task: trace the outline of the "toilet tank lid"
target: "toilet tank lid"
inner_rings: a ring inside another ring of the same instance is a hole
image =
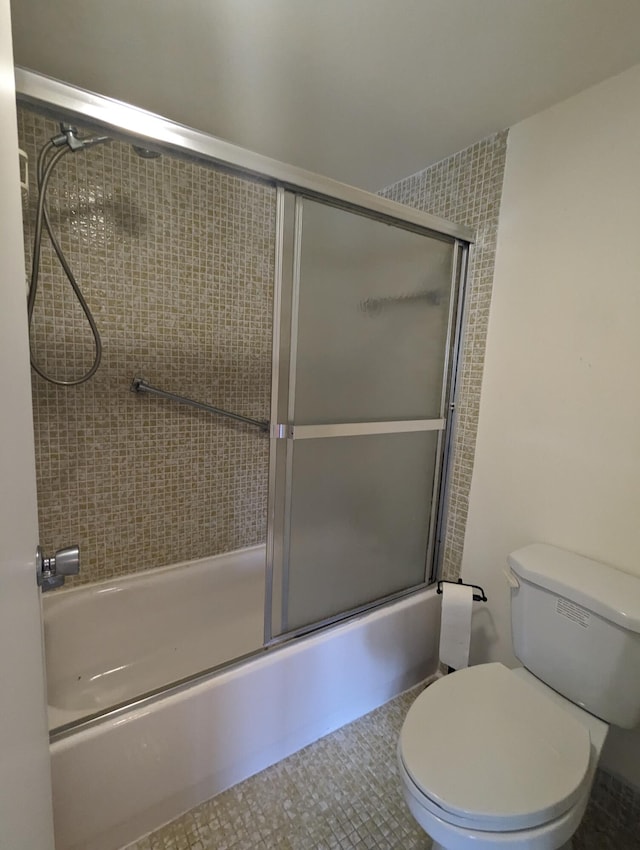
[[[558,594],[627,630],[640,634],[640,577],[631,575],[613,567],[566,550],[548,544],[534,543],[512,552],[508,557],[508,564],[517,576],[531,583]]]

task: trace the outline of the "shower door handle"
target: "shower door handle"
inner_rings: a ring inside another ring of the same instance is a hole
[[[37,584],[41,587],[43,592],[60,587],[64,584],[66,576],[78,574],[80,569],[80,552],[78,544],[58,550],[52,558],[44,557],[42,549],[39,545],[36,551],[36,572]]]

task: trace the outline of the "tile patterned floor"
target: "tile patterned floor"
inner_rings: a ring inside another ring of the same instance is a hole
[[[407,710],[421,689],[415,689],[203,804],[169,824],[132,844],[125,850],[429,850],[431,842],[415,823],[402,800],[395,759],[397,737]],[[599,779],[585,820],[574,840],[574,850],[639,850],[640,838],[624,818],[629,806],[622,811],[615,802],[610,781]]]

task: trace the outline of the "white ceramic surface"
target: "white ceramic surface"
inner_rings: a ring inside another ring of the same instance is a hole
[[[192,807],[362,715],[436,671],[440,600],[430,589],[333,628],[266,653],[180,691],[56,741],[51,748],[57,850],[115,850]],[[207,617],[209,644],[226,643],[226,629],[234,626],[220,613]],[[195,588],[185,588],[190,581],[188,568],[181,577],[187,599],[199,592],[199,579],[194,578]],[[147,607],[156,591],[145,594]],[[100,628],[92,627],[96,636],[99,650]],[[137,630],[123,621],[119,628]],[[159,570],[159,595],[164,578]],[[156,631],[155,640],[162,640],[161,631]]]
[[[546,544],[532,544],[518,550],[510,556],[509,563],[517,575],[517,587],[511,589],[512,634],[515,653],[520,662],[538,678],[572,702],[614,726],[630,729],[640,724],[640,678],[629,673],[640,668],[640,636],[637,619],[640,614],[640,578],[623,573],[614,568]]]
[[[491,831],[522,830],[552,821],[577,803],[590,785],[591,744],[587,726],[499,662],[465,669],[439,680],[421,694],[408,712],[400,737],[400,751],[405,769],[417,787],[439,809],[444,809],[449,822]],[[469,705],[473,705],[473,723],[469,722]]]
[[[526,684],[587,729],[590,737],[591,753],[589,769],[579,797],[568,810],[556,817],[552,817],[548,822],[532,828],[503,831],[478,830],[470,817],[467,826],[451,822],[460,820],[428,798],[415,783],[404,766],[400,743],[398,749],[398,759],[404,797],[416,821],[434,840],[434,845],[447,850],[561,850],[568,850],[572,836],[579,825],[588,802],[591,785],[608,730],[607,724],[576,706],[546,686],[525,669],[520,668],[510,672],[513,676]],[[473,668],[480,672],[485,665]],[[483,731],[479,727],[477,731],[480,738]],[[432,722],[437,724],[437,718],[432,718]],[[446,685],[447,678],[441,684]]]
[[[520,549],[508,559],[518,578],[510,580],[512,626],[515,652],[527,669],[511,671],[500,663],[488,663],[453,673],[419,696],[404,722],[398,745],[398,760],[405,800],[417,821],[439,846],[448,850],[508,850],[555,850],[570,842],[585,810],[610,721],[624,724],[640,718],[640,686],[629,673],[637,668],[639,646],[635,620],[637,580],[630,576],[619,577],[616,570],[547,545],[534,544]],[[448,735],[435,736],[432,729],[446,730]]]
[[[262,646],[265,569],[265,546],[254,546],[233,552],[81,586],[69,591],[50,593],[43,597],[49,719],[51,728],[133,699],[145,693],[255,651]]]
[[[400,771],[405,801],[417,822],[434,841],[434,845],[446,850],[558,850],[568,845],[583,816],[588,800],[588,792],[575,806],[558,818],[547,824],[528,829],[505,832],[482,831],[454,825],[440,817],[424,805],[424,797],[416,792],[400,761]]]
[[[549,544],[533,543],[512,552],[508,557],[508,564],[516,575],[557,594],[567,598],[619,626],[633,632],[640,632],[640,576],[629,574],[614,567]]]

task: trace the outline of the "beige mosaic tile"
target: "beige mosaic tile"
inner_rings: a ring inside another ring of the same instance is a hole
[[[171,823],[128,846],[128,850],[429,850],[431,842],[414,821],[403,800],[396,764],[396,744],[406,712],[422,688],[416,688],[192,810]],[[640,797],[606,774],[600,773],[583,823],[574,839],[574,850],[637,850],[637,816],[640,811]]]
[[[575,850],[633,850],[640,847],[640,792],[603,771],[598,771],[585,817],[575,840]]]
[[[78,387],[58,388],[33,375],[33,388],[40,540],[47,553],[76,541],[82,549],[82,573],[77,581],[84,582],[228,551],[265,540],[269,439],[251,428],[155,397],[134,395],[129,389],[134,375],[142,375],[153,385],[259,419],[269,419],[275,231],[275,189],[169,156],[141,160],[129,145],[112,142],[64,157],[54,173],[48,198],[52,222],[96,319],[104,344],[102,365],[92,380]],[[60,378],[83,375],[93,360],[93,342],[86,323],[45,235],[43,242],[41,282],[34,315],[33,349],[38,363]],[[58,130],[56,123],[23,108],[19,110],[20,145],[27,151],[33,175],[38,149]],[[25,243],[29,268],[36,194],[32,188],[25,205]]]
[[[467,514],[479,410],[480,394],[496,247],[498,220],[506,154],[507,130],[485,139],[454,155],[383,190],[380,194],[393,200],[472,228],[477,236],[471,255],[468,277],[465,332],[458,395],[457,420],[450,480],[449,503],[443,559],[443,577],[451,579],[459,576]]]

